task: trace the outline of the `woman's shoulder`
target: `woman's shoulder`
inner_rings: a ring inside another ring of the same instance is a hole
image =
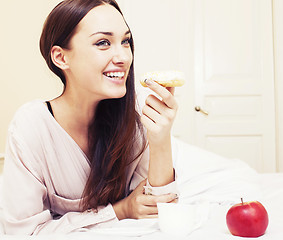
[[[37,109],[39,109],[43,106],[44,102],[45,101],[40,99],[37,99],[30,101],[23,104],[17,109],[16,114],[16,115],[21,113],[24,112],[29,111],[33,111]]]
[[[24,104],[20,107],[18,109],[15,113],[9,126],[9,132],[13,131],[16,129],[21,129],[37,127],[35,123],[39,123],[44,117],[44,111],[46,111],[44,104],[44,100],[37,99],[31,101]]]

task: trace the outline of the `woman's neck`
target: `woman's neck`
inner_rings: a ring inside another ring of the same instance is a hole
[[[88,126],[90,121],[93,119],[95,112],[96,107],[98,103],[89,101],[89,100],[83,98],[79,99],[76,99],[71,96],[65,95],[64,94],[59,98],[62,98],[57,100],[59,100],[64,108],[64,112],[65,110],[71,118],[70,120],[82,124],[80,125],[84,125]]]
[[[64,112],[68,113],[68,115],[72,118],[69,120],[77,122],[77,124],[88,126],[90,122],[93,118],[95,113],[96,107],[98,104],[100,100],[95,98],[94,96],[90,96],[90,94],[89,93],[81,92],[77,89],[72,88],[67,86],[61,96],[58,97],[57,100],[63,108],[62,108]]]
[[[79,96],[72,94],[67,93],[69,92],[64,91],[64,93],[60,96],[51,101],[52,106],[55,119],[61,126],[74,140],[80,147],[84,151],[87,156],[88,154],[88,128],[90,123],[94,117],[96,107],[99,101],[91,101],[87,98],[83,96],[77,97]]]

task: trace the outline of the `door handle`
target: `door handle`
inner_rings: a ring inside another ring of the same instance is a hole
[[[206,115],[210,114],[206,111],[202,109],[201,108],[200,106],[196,106],[195,109],[195,111],[200,112],[205,115]]]

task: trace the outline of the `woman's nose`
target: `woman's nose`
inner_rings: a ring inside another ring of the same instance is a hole
[[[112,60],[114,64],[125,64],[131,62],[132,58],[132,53],[130,48],[127,48],[122,47],[115,49],[115,51],[113,56],[113,60]]]

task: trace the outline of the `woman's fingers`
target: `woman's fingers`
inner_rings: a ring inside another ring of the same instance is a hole
[[[149,118],[154,122],[157,123],[155,122],[160,122],[161,118],[161,116],[159,112],[158,112],[154,109],[148,105],[145,105],[142,110],[142,113]]]
[[[158,217],[158,210],[157,206],[145,206],[145,208],[148,208],[144,211],[148,214],[144,215],[144,218],[154,218]],[[173,200],[166,201],[169,199],[162,197],[163,202],[168,203],[177,203],[178,201],[178,199],[176,195],[175,194],[171,194],[173,199]],[[159,199],[156,204],[159,202],[161,202],[160,199]],[[172,197],[168,198],[171,199],[171,198]]]
[[[141,117],[141,121],[148,131],[155,135],[164,134],[171,130],[170,129],[176,115],[176,110],[174,109],[168,108],[165,104],[155,97],[150,97],[150,95],[148,100],[146,100],[146,104],[143,108],[142,111],[143,115]]]
[[[177,107],[177,104],[173,96],[174,90],[174,88],[165,88],[157,83],[153,81],[149,80],[148,79],[145,83],[147,84],[147,86],[161,97],[163,101],[168,107],[173,109]]]
[[[158,202],[159,203],[167,203],[173,201],[177,198],[177,195],[172,193],[168,193],[170,194],[158,195],[160,196],[149,195],[145,195],[148,196],[147,202],[148,201],[146,205],[152,206],[156,206]]]
[[[170,118],[161,113],[161,114],[156,111],[156,110],[151,107],[147,105],[145,105],[142,111],[144,116],[148,118],[149,119],[145,121],[149,122],[146,124],[148,128],[148,130],[151,130],[152,127],[156,127],[155,125],[161,126],[160,127],[169,125],[171,120],[170,119]]]
[[[166,203],[171,202],[177,199],[177,195],[172,193],[168,193],[170,194],[158,195],[160,196],[150,195],[146,195],[144,194],[140,196],[139,202],[143,204],[145,206],[156,206],[158,202],[159,203]]]
[[[157,131],[156,129],[155,122],[147,116],[144,113],[141,117],[141,119],[140,119],[142,123],[148,131]]]
[[[151,107],[157,111],[159,113],[165,112],[168,107],[163,103],[165,102],[163,102],[155,96],[154,95],[150,95],[146,98],[145,103],[145,104]]]
[[[175,118],[176,110],[177,109],[172,109],[167,107],[164,102],[160,101],[157,97],[153,95],[149,95],[146,100],[145,103],[146,103],[145,108],[147,107],[151,107],[153,109],[161,115],[171,120]]]
[[[174,95],[175,91],[175,87],[166,87],[166,89],[170,92],[171,92],[172,95]]]
[[[155,218],[158,216],[158,212],[157,203],[161,202],[164,203],[173,203],[177,201],[176,196],[175,194],[167,194],[163,195],[157,196],[150,195],[146,195],[140,196],[136,204],[140,206],[138,210],[138,218]]]
[[[158,211],[157,206],[143,206],[143,215],[140,216],[146,217],[147,216],[158,215]]]
[[[128,196],[127,207],[130,211],[131,212],[129,216],[129,217],[134,218],[152,218],[157,217],[158,214],[157,203],[162,202],[164,203],[169,202],[175,202],[177,196],[176,195],[171,193],[157,196],[153,195],[145,195],[144,192],[144,187],[146,184],[146,179],[140,183],[132,193]]]
[[[135,191],[143,193],[144,191],[144,186],[146,185],[147,179],[143,179],[145,180],[141,181],[134,191]]]

